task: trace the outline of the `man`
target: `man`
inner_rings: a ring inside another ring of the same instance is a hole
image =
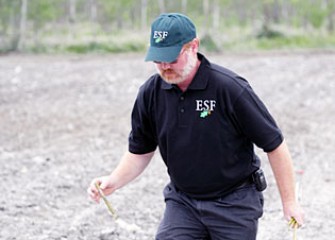
[[[260,167],[260,159],[254,154],[253,143],[263,149],[267,153],[280,193],[286,219],[294,218],[300,227],[303,223],[303,213],[296,199],[293,169],[290,155],[280,130],[262,102],[256,95],[246,80],[227,69],[209,62],[204,56],[198,53],[199,43],[194,25],[189,18],[181,14],[161,14],[152,24],[150,44],[146,59],[155,63],[158,73],[150,77],[140,89],[132,113],[132,130],[129,136],[129,150],[125,153],[116,169],[109,175],[94,179],[88,189],[89,195],[98,203],[100,196],[95,186],[96,182],[107,196],[130,182],[144,170],[150,161],[157,146],[166,165],[171,181],[164,189],[166,208],[156,236],[158,240],[179,240],[209,239],[250,240],[256,238],[258,221],[263,212],[263,200],[262,191],[266,187]]]

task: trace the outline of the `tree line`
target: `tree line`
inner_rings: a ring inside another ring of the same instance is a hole
[[[315,30],[324,31],[330,34],[334,34],[335,10],[335,0],[213,0],[88,0],[0,0],[0,50],[5,48],[10,51],[21,50],[27,42],[38,39],[47,29],[59,30],[60,36],[65,30],[75,35],[78,27],[84,23],[98,28],[107,33],[114,33],[120,31],[147,31],[152,19],[162,12],[180,12],[189,15],[203,32],[216,31],[234,26],[243,27],[254,24],[256,21],[260,22],[265,30],[270,28],[274,24],[306,30]]]

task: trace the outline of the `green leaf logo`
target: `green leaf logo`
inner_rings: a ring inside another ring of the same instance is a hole
[[[204,118],[210,115],[212,113],[208,110],[204,110],[200,113],[200,117],[203,118]]]
[[[161,37],[157,37],[159,38],[156,38],[155,43],[158,43],[162,41],[163,39]]]

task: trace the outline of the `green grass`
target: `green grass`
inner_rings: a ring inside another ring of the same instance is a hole
[[[119,35],[115,34],[108,36],[104,35],[91,37],[83,36],[77,36],[74,38],[66,41],[56,40],[60,37],[53,37],[53,40],[48,39],[44,40],[42,39],[37,43],[26,44],[25,52],[38,53],[74,53],[78,54],[97,53],[114,53],[137,52],[141,52],[145,51],[147,45],[144,39],[139,37],[136,38],[129,34],[129,35],[123,33]]]
[[[321,37],[313,36],[315,37],[305,36],[295,36],[287,37],[283,36],[278,38],[272,39],[260,39],[256,42],[256,46],[257,48],[266,50],[273,49],[285,49],[300,48],[309,49],[313,48],[324,49],[332,48],[335,49],[335,37]]]
[[[91,42],[87,42],[89,43],[76,44],[70,45],[65,47],[64,51],[66,52],[82,54],[91,53],[114,53],[131,52],[135,52],[144,51],[146,47],[142,44],[134,42],[128,42],[120,44],[107,43]]]
[[[221,46],[225,51],[238,51],[259,50],[263,51],[270,50],[276,50],[313,49],[326,49],[335,50],[335,34],[316,33],[318,32],[310,33],[303,33],[299,32],[293,33],[288,33],[284,31],[272,31],[268,34],[260,33],[253,35],[249,33],[242,34],[242,37],[224,41]]]

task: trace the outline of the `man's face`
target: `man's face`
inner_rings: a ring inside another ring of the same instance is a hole
[[[175,61],[170,63],[164,62],[155,62],[156,68],[161,77],[168,83],[173,84],[177,84],[181,83],[185,81],[196,65],[197,59],[197,54],[192,51],[191,48],[187,47],[189,48],[182,48],[182,49],[178,57]]]

